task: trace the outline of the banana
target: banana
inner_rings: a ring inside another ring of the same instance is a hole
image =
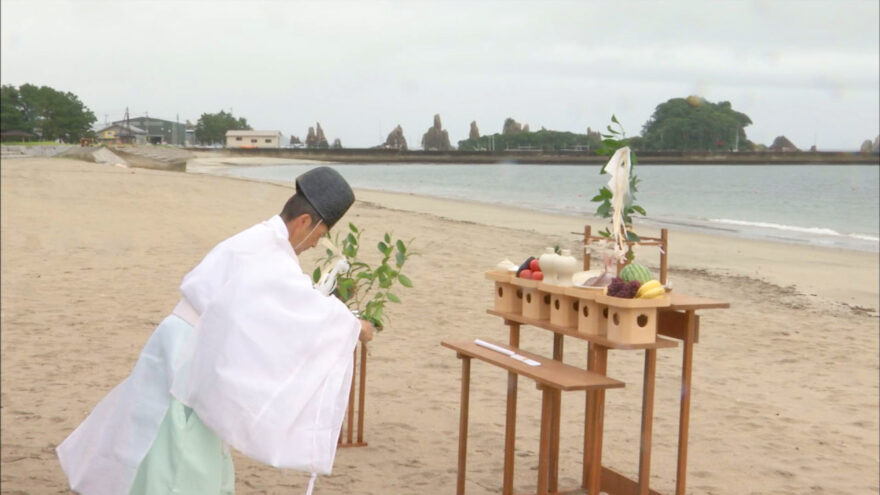
[[[649,280],[641,285],[637,291],[636,298],[640,298],[647,292],[662,286],[658,280]]]
[[[638,297],[645,299],[651,299],[663,296],[665,295],[665,289],[661,286],[649,290]]]

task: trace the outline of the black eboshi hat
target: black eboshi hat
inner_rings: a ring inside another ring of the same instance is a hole
[[[297,194],[302,194],[316,211],[326,225],[330,228],[343,216],[353,203],[355,199],[352,189],[340,173],[329,167],[323,166],[312,169],[296,178],[296,188]]]

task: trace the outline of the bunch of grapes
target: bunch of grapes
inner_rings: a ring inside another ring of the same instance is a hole
[[[629,282],[625,281],[618,277],[614,277],[607,289],[607,295],[622,298],[634,298],[641,285],[639,281],[635,280]]]

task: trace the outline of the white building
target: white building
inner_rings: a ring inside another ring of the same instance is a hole
[[[281,144],[281,131],[276,131],[233,130],[226,132],[226,148],[280,148]]]

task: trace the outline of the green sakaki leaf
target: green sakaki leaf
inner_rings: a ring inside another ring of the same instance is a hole
[[[400,251],[402,253],[406,253],[406,246],[401,239],[396,242],[396,246],[399,252]]]
[[[385,232],[384,239],[385,243],[390,244],[391,244],[392,241],[391,240],[390,234],[386,233]]]
[[[614,123],[620,124],[617,118],[616,119],[616,115],[613,114],[611,118],[611,121]]]
[[[388,245],[385,243],[380,241],[377,245],[377,247],[380,252],[380,253],[385,254],[388,249]]]
[[[646,212],[643,207],[642,207],[638,205],[632,205],[632,209],[637,212],[644,216],[646,216]]]
[[[320,280],[321,275],[321,271],[320,267],[316,267],[312,274],[313,282],[316,283]]]
[[[396,265],[398,268],[402,267],[404,263],[406,260],[406,255],[402,252],[398,251],[396,255]]]
[[[641,237],[636,234],[636,233],[631,231],[627,231],[627,241],[634,242],[639,242]]]
[[[350,230],[355,233],[357,233],[359,232],[357,228],[354,224],[350,222],[349,225]]]
[[[399,273],[398,278],[399,282],[405,287],[410,288],[414,287],[410,279],[404,275]]]
[[[401,302],[400,300],[395,294],[388,292],[386,295],[390,301],[395,303],[399,303]]]

